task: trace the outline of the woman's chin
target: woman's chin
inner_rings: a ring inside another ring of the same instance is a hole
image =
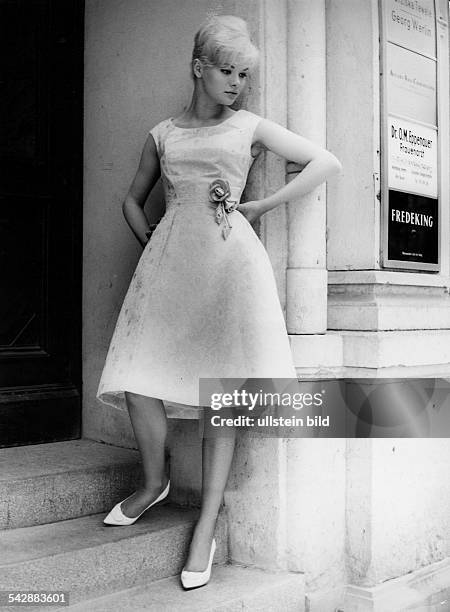
[[[227,106],[231,106],[236,102],[239,97],[240,96],[226,96],[224,99],[224,101],[222,103]]]

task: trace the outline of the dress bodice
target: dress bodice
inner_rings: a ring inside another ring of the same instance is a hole
[[[228,181],[231,193],[230,199],[239,202],[244,188],[252,161],[251,149],[254,130],[261,118],[253,113],[240,109],[231,117],[217,125],[194,128],[182,128],[175,125],[172,119],[165,120],[158,124],[150,131],[155,141],[160,161],[162,180],[167,210],[174,204],[191,205],[204,205],[209,202],[209,187],[216,178]]]

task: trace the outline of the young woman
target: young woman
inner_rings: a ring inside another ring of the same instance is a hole
[[[167,425],[163,399],[189,405],[199,405],[199,378],[296,378],[295,370],[271,265],[267,253],[251,226],[260,215],[290,200],[297,200],[340,169],[340,163],[330,152],[270,121],[244,110],[234,111],[230,107],[244,91],[259,53],[251,42],[245,21],[233,16],[219,16],[205,22],[196,35],[192,63],[194,89],[191,103],[181,116],[162,121],[150,131],[141,156],[140,164],[123,206],[127,222],[144,249],[123,304],[108,353],[97,395],[103,402],[128,410],[142,459],[145,485],[113,508],[105,519],[106,524],[127,525],[134,523],[143,512],[167,496],[170,484],[165,474],[164,453]],[[204,438],[201,510],[181,577],[184,588],[200,587],[209,580],[215,547],[214,530],[233,455],[234,436]],[[276,192],[258,201],[239,202],[255,152],[264,148],[305,167],[296,178]],[[165,190],[166,212],[152,235],[143,208],[146,198],[160,176]]]

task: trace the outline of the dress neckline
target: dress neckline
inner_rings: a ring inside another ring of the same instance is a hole
[[[225,124],[232,119],[239,113],[240,113],[242,109],[238,109],[240,110],[235,111],[232,115],[223,121],[219,123],[211,125],[191,127],[182,127],[178,126],[174,123],[174,119],[173,117],[169,118],[169,121],[174,128],[181,130],[188,130],[186,131],[195,130],[200,130],[214,128],[221,126]]]

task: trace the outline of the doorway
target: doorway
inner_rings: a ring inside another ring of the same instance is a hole
[[[83,56],[84,3],[78,0],[0,0],[3,51],[2,102],[0,202],[0,258],[1,264],[0,337],[0,447],[74,439],[80,437],[81,411],[81,300],[82,244]]]

